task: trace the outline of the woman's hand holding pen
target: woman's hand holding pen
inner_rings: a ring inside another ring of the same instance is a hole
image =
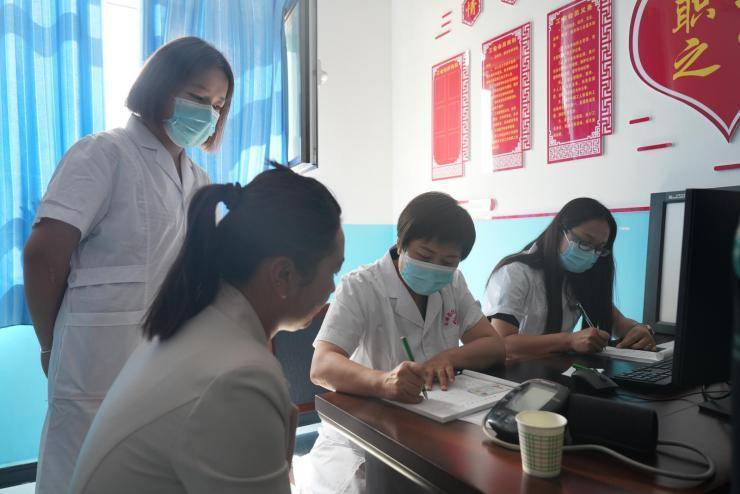
[[[606,332],[593,327],[589,327],[576,332],[570,333],[570,345],[572,350],[579,353],[593,353],[601,351],[609,342],[610,335]]]
[[[409,361],[404,361],[392,370],[382,374],[380,390],[380,396],[384,398],[405,403],[417,403],[421,402],[422,398],[420,394],[421,390],[424,385],[424,368],[422,364]]]

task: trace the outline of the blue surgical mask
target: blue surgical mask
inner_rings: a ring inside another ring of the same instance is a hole
[[[421,261],[411,258],[406,252],[402,252],[399,259],[400,274],[407,286],[414,292],[420,295],[428,296],[439,291],[452,282],[456,267],[449,267]]]
[[[588,251],[580,248],[577,243],[571,240],[566,238],[568,241],[568,246],[564,252],[560,253],[560,260],[564,269],[572,273],[582,273],[592,268],[600,257],[592,250]]]
[[[198,146],[202,145],[215,131],[217,122],[220,114],[212,106],[197,103],[187,99],[176,97],[174,109],[172,116],[168,119],[164,121],[164,127],[167,134],[172,141],[179,146],[184,148]]]

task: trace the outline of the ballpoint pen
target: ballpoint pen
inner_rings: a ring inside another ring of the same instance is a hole
[[[594,325],[584,308],[580,302],[576,302],[577,306],[582,314],[586,322],[589,326],[589,327],[596,328],[597,330],[601,330],[598,326],[594,326]],[[611,333],[610,335],[610,340],[611,338]]]
[[[594,327],[598,329],[598,327],[593,325],[592,321],[591,320],[580,302],[576,302],[577,306],[585,319],[587,324],[590,326],[588,327]]]
[[[401,340],[408,358],[411,362],[415,362],[415,360],[413,354],[409,345],[406,337],[402,335]],[[429,399],[427,394],[425,385],[423,385],[422,388],[422,392],[425,399]]]

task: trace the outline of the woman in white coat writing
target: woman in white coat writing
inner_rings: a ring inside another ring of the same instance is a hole
[[[38,493],[66,492],[81,443],[102,400],[124,363],[141,339],[140,322],[177,254],[185,234],[187,208],[194,191],[209,182],[206,172],[189,159],[183,148],[199,146],[211,151],[217,147],[229,110],[234,82],[232,71],[223,55],[204,41],[191,37],[178,39],[160,48],[146,63],[127,98],[127,106],[133,113],[125,128],[85,137],[68,150],[57,168],[37,212],[37,218],[24,252],[24,273],[27,302],[41,349],[41,365],[48,378],[48,409],[41,440],[36,489]]]
[[[496,266],[489,279],[483,304],[484,313],[490,318],[495,329],[503,337],[510,355],[529,357],[555,352],[593,353],[602,351],[612,338],[621,340],[616,347],[651,351],[655,346],[651,327],[626,317],[614,305],[615,260],[613,252],[618,230],[617,224],[612,214],[604,205],[592,198],[577,198],[568,202],[553,219],[549,226],[521,251],[505,257]],[[580,330],[576,330],[577,321],[583,317],[585,323]]]
[[[289,472],[297,416],[280,365],[268,349],[268,340],[279,330],[292,330],[306,327],[334,290],[333,278],[343,263],[344,239],[340,226],[340,207],[326,188],[314,179],[302,177],[285,168],[263,172],[244,188],[226,185],[209,185],[197,193],[190,208],[188,232],[183,249],[150,309],[143,330],[149,342],[141,345],[128,361],[105,398],[83,445],[72,482],[71,493],[222,493],[290,493]],[[214,220],[217,203],[224,202],[229,211],[217,226]]]
[[[504,343],[484,316],[469,290],[457,265],[469,255],[475,240],[475,229],[470,215],[449,195],[438,192],[428,192],[413,199],[400,214],[397,227],[397,243],[378,261],[345,276],[314,343],[315,351],[311,367],[311,378],[314,383],[333,390],[412,403],[420,403],[422,386],[430,390],[436,381],[443,391],[455,380],[455,368],[484,369],[505,360]],[[296,482],[302,493],[355,493],[364,491],[364,451],[329,426],[323,425],[319,437],[310,454],[302,457],[296,466]],[[401,343],[401,337],[406,337],[416,362],[410,362]]]

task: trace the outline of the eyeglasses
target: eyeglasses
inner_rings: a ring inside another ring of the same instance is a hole
[[[571,231],[571,235],[574,237],[574,241],[568,236],[568,232],[564,230],[564,234],[567,240],[574,242],[578,247],[581,250],[589,252],[594,252],[597,256],[602,257],[606,257],[611,254],[611,250],[607,248],[597,248],[588,242],[582,240]]]

